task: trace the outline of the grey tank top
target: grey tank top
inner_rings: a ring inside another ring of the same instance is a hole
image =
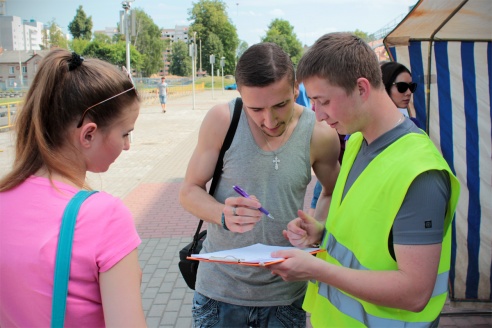
[[[250,194],[256,196],[264,207],[274,216],[275,220],[263,216],[253,230],[242,234],[227,231],[219,225],[209,223],[207,237],[203,245],[202,252],[211,252],[247,246],[257,243],[272,245],[290,246],[289,242],[283,237],[282,232],[290,221],[297,217],[297,210],[302,208],[307,187],[311,179],[310,144],[315,121],[314,113],[305,107],[296,127],[287,141],[275,152],[280,160],[278,170],[275,170],[273,160],[275,156],[274,152],[260,149],[254,139],[248,124],[246,114],[242,112],[234,138],[229,150],[225,153],[223,171],[214,196],[222,204],[227,197],[239,197],[232,189],[233,185],[239,185]],[[267,268],[201,262],[199,266],[196,287],[196,291],[208,297],[219,301],[242,306],[273,306],[288,305],[305,294],[306,282],[287,283],[277,276],[272,275]],[[232,116],[235,100],[228,104]]]

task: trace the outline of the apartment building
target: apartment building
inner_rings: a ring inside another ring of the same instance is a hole
[[[22,20],[21,17],[13,16],[0,16],[0,45],[7,50],[41,50],[42,40],[42,32],[44,28],[44,24],[33,20]]]
[[[177,25],[173,28],[161,29],[161,39],[170,41],[163,54],[163,60],[164,66],[161,75],[169,75],[169,69],[171,60],[172,52],[172,46],[173,42],[180,41],[187,43],[189,42],[189,36],[188,34],[189,30],[189,26]]]

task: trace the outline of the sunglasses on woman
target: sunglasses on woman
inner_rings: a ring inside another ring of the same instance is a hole
[[[412,83],[400,82],[395,82],[397,83],[393,83],[393,85],[396,85],[398,92],[403,93],[410,89],[411,93],[414,93],[417,87],[417,83],[411,82]]]
[[[126,68],[124,65],[121,70],[127,75],[132,84],[132,87],[111,97],[97,103],[87,108],[83,113],[77,125],[77,128],[80,128],[82,125],[85,117],[88,111],[97,106],[108,101],[128,92],[135,89],[136,91],[135,85],[130,73]]]

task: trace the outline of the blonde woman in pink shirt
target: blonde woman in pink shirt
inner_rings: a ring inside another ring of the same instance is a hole
[[[49,327],[51,320],[54,268],[56,250],[62,215],[70,199],[81,189],[90,189],[85,181],[87,172],[105,172],[122,152],[129,149],[129,137],[139,113],[139,99],[132,81],[126,70],[97,59],[85,59],[74,53],[59,49],[49,53],[41,62],[16,121],[16,151],[13,169],[0,180],[0,327]],[[89,197],[81,206],[76,222],[69,280],[65,322],[66,327],[146,327],[140,294],[141,270],[138,262],[137,247],[141,241],[136,231],[132,216],[121,200],[104,192],[98,192]]]

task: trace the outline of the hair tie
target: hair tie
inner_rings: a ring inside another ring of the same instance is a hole
[[[84,60],[84,58],[74,52],[72,52],[72,56],[68,63],[69,72],[75,69],[81,65]]]

